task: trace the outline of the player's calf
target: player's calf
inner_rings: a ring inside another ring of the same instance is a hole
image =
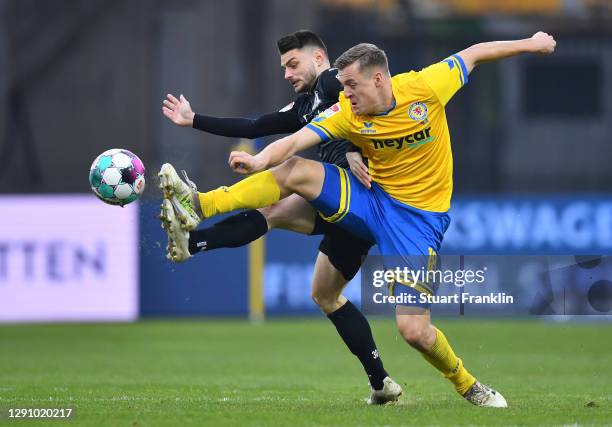
[[[476,382],[476,380],[465,367],[462,360],[455,354],[444,334],[430,323],[429,311],[420,307],[408,306],[398,306],[396,310],[396,321],[401,334],[407,342],[421,353],[422,357],[452,383],[455,389],[460,395],[465,396]],[[420,309],[421,315],[416,314]]]
[[[398,330],[403,339],[412,347],[420,351],[426,351],[432,347],[436,339],[436,329],[431,325],[429,314],[425,314],[424,309],[416,307],[403,307],[397,309],[405,312],[397,317],[397,322]]]

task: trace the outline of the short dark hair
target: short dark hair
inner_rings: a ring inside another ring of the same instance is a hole
[[[381,67],[388,71],[388,64],[387,57],[384,51],[373,44],[365,43],[361,43],[349,49],[339,56],[334,63],[334,67],[340,70],[358,61],[360,71],[361,70],[373,67]]]
[[[309,30],[300,30],[280,38],[277,42],[278,49],[281,55],[293,49],[301,49],[305,47],[313,47],[321,49],[327,57],[327,49],[321,38],[316,34]]]

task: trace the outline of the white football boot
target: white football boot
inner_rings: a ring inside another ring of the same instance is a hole
[[[167,254],[167,258],[176,263],[185,261],[191,257],[188,247],[189,239],[189,232],[182,228],[172,204],[168,199],[164,198],[161,206],[160,219],[162,222],[162,227],[166,232],[168,237]]]
[[[196,185],[188,179],[186,172],[182,170],[186,183],[181,179],[172,165],[168,163],[164,163],[158,173],[159,181],[159,186],[164,194],[164,198],[169,200],[172,204],[183,229],[189,231],[197,228],[202,219],[198,204],[198,197]]]
[[[383,405],[392,402],[397,402],[403,391],[402,390],[401,386],[388,376],[383,379],[383,388],[379,390],[374,390],[370,384],[371,395],[367,401],[367,405]]]
[[[476,381],[470,389],[464,396],[465,399],[476,406],[485,407],[506,408],[508,406],[504,397],[498,392],[488,386]]]

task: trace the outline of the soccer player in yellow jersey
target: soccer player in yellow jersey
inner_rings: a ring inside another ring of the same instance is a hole
[[[451,98],[468,80],[470,72],[481,63],[524,53],[552,53],[557,42],[550,35],[540,32],[527,39],[476,44],[420,71],[390,76],[385,52],[372,44],[360,44],[343,53],[334,63],[344,90],[338,102],[297,132],[271,144],[255,156],[240,152],[230,153],[229,165],[239,173],[260,172],[230,187],[224,187],[205,193],[197,193],[181,180],[170,164],[163,165],[159,175],[165,199],[162,208],[162,216],[169,234],[179,248],[186,245],[185,223],[242,208],[257,208],[270,205],[294,192],[306,198],[325,220],[339,224],[360,237],[376,243],[382,256],[403,258],[437,253],[450,220],[448,213],[452,191],[452,156],[449,133],[444,107]],[[473,378],[455,354],[443,333],[431,324],[429,306],[417,303],[396,306],[396,319],[399,331],[407,343],[419,351],[425,359],[451,381],[457,392],[476,406],[507,407],[503,395]],[[336,166],[295,157],[295,153],[321,142],[336,138],[347,139],[360,148],[369,161],[369,176],[356,176]],[[393,286],[393,292],[400,288],[417,293],[434,293],[435,289],[423,286]]]

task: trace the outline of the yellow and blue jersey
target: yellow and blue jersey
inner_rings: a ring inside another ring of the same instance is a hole
[[[396,200],[418,209],[433,212],[445,212],[449,210],[453,184],[453,165],[449,131],[444,108],[453,95],[468,81],[468,72],[460,55],[454,55],[419,71],[396,75],[391,78],[394,103],[390,110],[376,115],[356,115],[351,110],[349,100],[341,93],[338,102],[310,122],[307,127],[316,132],[324,142],[333,139],[347,139],[360,148],[364,156],[368,158],[369,173],[374,182],[378,183],[386,193]]]
[[[340,101],[322,113],[307,125],[325,141],[338,138],[347,139],[362,149],[363,154],[369,159],[369,173],[373,179],[372,188],[367,190],[351,172],[329,164],[324,164],[325,176],[320,195],[310,202],[328,222],[337,223],[363,239],[377,243],[386,268],[407,267],[414,269],[429,265],[429,259],[439,251],[443,236],[450,223],[448,212],[452,190],[452,157],[449,132],[444,107],[461,86],[467,83],[468,75],[465,65],[457,54],[417,72],[411,72],[394,76],[391,80],[394,102],[390,110],[377,115],[359,116],[351,112],[349,100],[341,94]],[[435,284],[421,283],[408,285],[407,292],[436,294]],[[428,303],[419,303],[407,304],[426,307]],[[394,287],[392,292],[396,292],[399,287]]]

